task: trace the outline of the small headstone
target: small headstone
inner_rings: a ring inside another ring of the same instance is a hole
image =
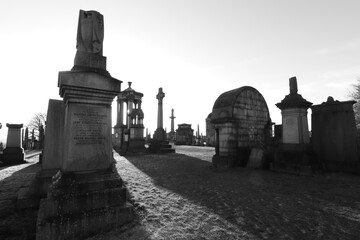
[[[23,163],[24,161],[24,151],[22,147],[21,130],[23,126],[23,124],[8,124],[7,122],[6,126],[8,127],[8,133],[7,138],[6,147],[3,152],[3,159],[6,164],[16,164]]]
[[[247,163],[247,168],[251,168],[258,169],[263,167],[264,165],[264,150],[260,148],[252,148],[249,158],[249,159]]]

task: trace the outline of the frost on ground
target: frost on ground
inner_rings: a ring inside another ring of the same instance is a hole
[[[115,153],[117,170],[127,186],[130,200],[134,204],[137,217],[135,221],[118,229],[92,237],[91,240],[146,239],[305,239],[360,239],[360,176],[336,173],[312,176],[297,176],[266,171],[237,168],[224,171],[215,171],[210,167],[211,158],[214,153],[213,148],[202,147],[176,146],[177,154],[135,156],[124,158]],[[28,185],[40,168],[38,157],[34,157],[25,164],[0,168],[0,239],[34,239],[35,235],[37,211],[19,211],[16,207],[17,190]]]
[[[330,174],[323,176],[306,177],[275,173],[269,171],[251,170],[240,168],[219,172],[210,168],[210,163],[212,152],[207,148],[201,149],[181,147],[177,147],[177,154],[136,156],[123,158],[115,154],[117,168],[128,189],[131,200],[135,207],[138,218],[133,223],[116,230],[93,237],[92,239],[357,239],[360,235],[359,222],[360,202],[359,177],[350,175]]]

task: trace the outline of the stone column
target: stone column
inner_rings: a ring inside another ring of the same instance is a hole
[[[174,115],[174,109],[172,109],[171,114],[171,118],[170,116],[171,120],[171,131],[173,134],[174,130],[174,120],[176,117]]]
[[[161,128],[162,130],[163,126],[163,101],[162,101],[165,96],[165,95],[162,90],[162,88],[159,88],[159,91],[156,97],[158,100],[158,109],[157,124],[157,128]]]
[[[165,96],[165,95],[162,90],[162,88],[159,88],[159,91],[156,97],[158,100],[158,109],[157,124],[157,128],[154,134],[154,140],[161,141],[165,141],[166,139],[166,133],[164,129],[163,128],[163,99]]]
[[[127,120],[128,118],[127,124],[127,128],[130,129],[131,124],[132,126],[132,121],[130,115],[133,109],[134,101],[134,99],[133,98],[129,98],[128,101],[128,105]]]
[[[123,100],[118,98],[117,100],[118,104],[117,119],[117,125],[121,126],[123,123],[123,105],[124,101]]]

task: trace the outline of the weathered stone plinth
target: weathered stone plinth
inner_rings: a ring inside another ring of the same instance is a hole
[[[24,151],[22,147],[21,134],[21,129],[23,126],[23,124],[6,124],[7,128],[8,126],[8,131],[6,147],[3,151],[3,160],[5,164],[17,164],[24,163]]]
[[[20,164],[25,162],[24,159],[24,152],[23,148],[17,147],[8,147],[3,150],[3,159],[5,164]]]
[[[111,104],[113,99],[119,91],[121,82],[117,79],[93,72],[59,72],[59,82],[60,94],[63,98],[66,106],[65,115],[64,140],[67,143],[64,145],[62,171],[67,172],[85,172],[103,169],[107,169],[113,161],[112,156],[111,127]]]
[[[102,231],[107,231],[129,222],[134,218],[133,206],[126,202],[126,190],[119,175],[108,170],[108,171],[89,174],[62,174],[59,172],[54,178],[53,183],[49,189],[47,198],[41,200],[37,224],[37,239],[82,239]]]
[[[37,227],[37,239],[78,239],[117,227],[133,219],[132,206],[126,202],[126,191],[118,174],[108,172],[114,162],[112,154],[111,131],[111,102],[120,90],[120,81],[109,76],[94,72],[71,71],[59,73],[59,81],[60,95],[64,98],[65,110],[62,157],[61,170],[56,178],[52,182],[47,193],[47,198],[41,200],[40,204]]]

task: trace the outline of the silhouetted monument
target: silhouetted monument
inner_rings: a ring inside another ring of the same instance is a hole
[[[131,88],[131,82],[128,81],[129,87],[120,93],[119,94],[117,100],[118,107],[117,118],[117,123],[114,127],[115,137],[115,144],[114,148],[122,155],[136,154],[145,153],[144,127],[143,122],[144,114],[141,108],[143,93],[137,92]],[[124,111],[126,114],[126,124],[123,123]],[[126,104],[126,108],[124,108],[124,104]]]
[[[154,134],[153,138],[154,140],[165,141],[166,139],[166,133],[163,127],[163,98],[165,97],[165,93],[163,92],[162,88],[159,88],[159,91],[156,97],[158,99],[158,103],[157,122],[157,128]]]
[[[168,137],[169,141],[174,142],[176,137],[176,134],[174,130],[174,120],[176,117],[174,115],[174,109],[172,109],[170,118],[171,120],[171,130],[168,135]]]
[[[191,124],[188,124],[184,123],[182,124],[178,124],[178,127],[176,131],[176,139],[175,144],[178,145],[193,145],[193,141],[194,131],[191,127]]]
[[[289,78],[290,93],[280,102],[275,105],[281,110],[282,118],[282,137],[280,145],[276,155],[274,166],[276,168],[284,168],[291,171],[293,170],[298,171],[306,171],[311,164],[311,151],[307,115],[307,109],[311,107],[312,103],[304,99],[298,92],[297,81],[296,77]]]
[[[312,143],[317,159],[325,169],[323,170],[342,171],[360,173],[360,168],[359,153],[357,147],[356,130],[355,115],[354,117],[353,105],[356,101],[334,101],[333,97],[328,97],[327,101],[321,104],[312,106]]]
[[[157,128],[149,145],[149,151],[155,153],[171,153],[175,152],[175,149],[172,149],[172,147],[169,143],[166,138],[166,132],[163,127],[163,98],[165,97],[165,93],[163,92],[162,88],[159,88],[159,91],[156,97],[158,100],[158,105],[157,124]]]
[[[63,146],[62,150],[61,170],[55,175],[47,193],[47,197],[41,200],[38,216],[37,227],[37,239],[82,239],[100,232],[109,230],[131,221],[134,217],[133,208],[126,200],[126,189],[119,175],[114,167],[115,162],[113,158],[111,138],[111,105],[114,98],[120,91],[121,81],[110,76],[106,69],[106,58],[102,56],[103,24],[103,16],[95,11],[84,11],[80,10],[77,40],[77,50],[74,66],[71,71],[59,72],[58,87],[65,106],[64,125],[62,141]]]
[[[6,126],[8,127],[8,132],[6,144],[6,148],[3,151],[3,160],[5,164],[17,164],[24,163],[24,149],[23,151],[22,145],[21,130],[23,126],[23,124],[8,124],[7,122]]]

